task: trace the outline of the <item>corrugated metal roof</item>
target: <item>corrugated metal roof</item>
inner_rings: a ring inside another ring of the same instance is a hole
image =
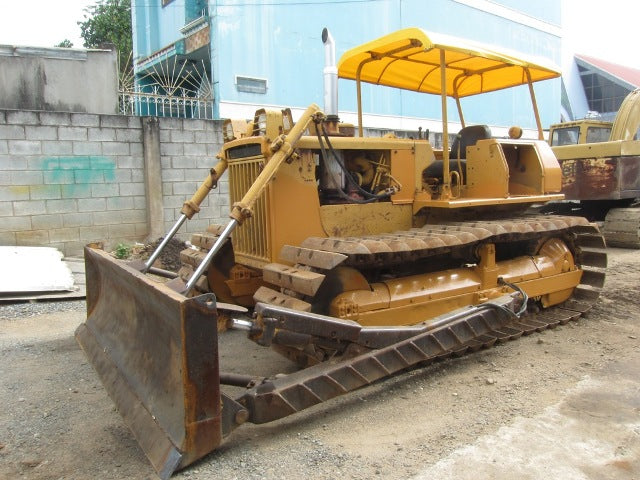
[[[575,57],[580,60],[587,63],[596,69],[611,76],[615,77],[629,84],[633,87],[640,87],[640,70],[617,64],[604,60],[581,54],[576,54]]]

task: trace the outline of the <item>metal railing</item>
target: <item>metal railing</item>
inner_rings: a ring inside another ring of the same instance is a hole
[[[213,99],[206,97],[199,97],[187,96],[185,91],[180,91],[181,95],[164,95],[156,93],[151,93],[135,91],[119,91],[119,110],[121,114],[130,115],[186,118],[201,119],[213,119]]]

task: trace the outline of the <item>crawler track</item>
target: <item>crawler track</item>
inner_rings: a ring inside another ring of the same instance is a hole
[[[440,327],[423,331],[406,329],[406,338],[396,338],[394,342],[352,357],[323,362],[282,378],[268,379],[258,386],[247,390],[237,401],[247,407],[251,414],[250,422],[262,423],[286,416],[374,382],[410,367],[453,356],[459,356],[537,332],[552,328],[578,319],[592,308],[600,293],[605,277],[606,257],[604,241],[595,225],[581,223],[570,228],[575,237],[574,250],[576,261],[583,268],[582,280],[571,298],[560,305],[537,312],[531,312],[519,318],[507,315],[497,309],[479,309],[467,315],[461,315]],[[286,321],[286,314],[281,307],[274,307],[272,312],[268,307],[260,307],[261,315],[277,317],[279,322]]]

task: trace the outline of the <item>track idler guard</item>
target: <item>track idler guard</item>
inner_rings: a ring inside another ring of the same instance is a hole
[[[161,478],[166,479],[175,471],[199,459],[219,446],[222,440],[221,404],[215,297],[211,293],[188,299],[100,250],[85,248],[88,319],[76,329],[76,338],[139,444]]]

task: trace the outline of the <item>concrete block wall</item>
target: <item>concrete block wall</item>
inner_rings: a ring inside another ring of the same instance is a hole
[[[152,160],[160,163],[160,178],[155,179],[146,173],[144,134],[144,123],[151,120],[147,117],[77,113],[0,110],[0,245],[43,246],[57,247],[67,256],[81,255],[83,246],[88,242],[102,241],[108,249],[121,242],[129,244],[155,240],[149,237],[152,230],[166,232],[178,217],[183,202],[188,199],[207,175],[221,144],[221,121],[162,118],[153,119],[158,125],[160,143],[158,158]],[[182,228],[180,234],[185,240],[190,232],[205,230],[208,224],[226,222],[228,209],[227,182],[223,181],[203,204],[201,212]],[[149,218],[149,195],[161,196],[163,219]]]

